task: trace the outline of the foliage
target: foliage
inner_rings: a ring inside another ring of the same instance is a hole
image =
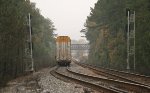
[[[34,3],[32,3],[28,0],[0,0],[0,85],[4,84],[4,83],[13,78],[16,77],[25,73],[25,59],[24,61],[25,54],[26,36],[27,38],[26,33],[28,31],[27,22],[27,17],[28,13],[31,13],[32,17],[32,27],[33,35],[32,33],[33,45],[34,45],[33,50],[33,56],[36,70],[37,70],[43,67],[53,65],[55,51],[54,50],[55,45],[53,35],[54,27],[53,22],[49,19],[44,18],[41,14],[40,15],[39,9],[36,8]]]
[[[91,49],[89,56],[89,63],[112,68],[124,70],[126,69],[126,54],[127,56],[126,47],[126,29],[125,29],[127,22],[126,13],[126,9],[129,8],[136,11],[136,71],[142,73],[146,74],[150,74],[147,70],[150,70],[150,62],[149,64],[150,59],[149,55],[150,51],[150,31],[149,33],[150,27],[150,4],[149,0],[98,0],[98,1],[95,5],[94,9],[91,8],[91,12],[89,16],[87,17],[86,26],[85,24],[87,31],[86,36],[89,41],[90,41]],[[132,60],[131,58],[130,63],[131,71],[133,68],[133,58]]]

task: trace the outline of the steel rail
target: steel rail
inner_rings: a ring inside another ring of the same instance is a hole
[[[125,93],[127,92],[122,92],[114,89],[112,88],[108,88],[104,86],[92,83],[89,82],[81,79],[78,79],[74,77],[69,76],[55,70],[52,70],[50,73],[55,77],[59,79],[63,79],[62,78],[64,79],[65,77],[65,81],[68,80],[82,85],[90,88],[98,91],[104,93]]]
[[[150,88],[149,87],[138,84],[132,83],[121,81],[111,79],[103,78],[98,77],[85,74],[81,73],[83,74],[70,70],[70,68],[67,68],[67,70],[71,73],[85,77],[86,77],[96,80],[101,81],[105,83],[108,83],[116,86],[112,88],[115,88],[113,89],[123,88],[123,90],[124,90],[137,93],[149,93],[150,92]]]
[[[145,84],[141,82],[130,79],[119,75],[117,75],[108,71],[101,69],[100,69],[97,67],[96,67],[89,65],[77,62],[74,60],[74,64],[75,63],[83,67],[90,68],[88,69],[94,70],[92,71],[98,74],[104,75],[105,76],[113,78],[111,79],[116,79],[116,78],[122,81],[124,81],[138,84],[145,86],[150,87],[148,84]]]
[[[106,69],[107,70],[112,72],[110,73],[118,74],[122,76],[128,77],[138,80],[145,81],[145,83],[149,83],[150,85],[150,76],[142,75],[134,73],[127,72],[123,71],[114,70],[114,69],[103,68],[101,69]]]

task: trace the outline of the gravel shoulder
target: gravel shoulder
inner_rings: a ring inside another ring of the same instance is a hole
[[[0,88],[0,93],[96,93],[89,90],[91,89],[89,89],[77,84],[65,82],[56,78],[50,74],[51,69],[52,70],[56,68],[55,67],[53,68],[46,68],[32,74],[27,76],[23,76],[9,82],[8,82],[7,86],[1,89]]]
[[[72,71],[77,72],[83,74],[92,75],[90,76],[95,76],[103,78],[107,78],[107,77],[100,75],[97,74],[87,68],[84,68],[72,62],[72,63],[69,69]]]
[[[50,74],[50,72],[52,69],[48,71],[44,71],[43,76],[42,74],[41,78],[39,82],[39,86],[40,85],[43,91],[40,93],[84,93],[82,86],[70,83],[67,83],[56,78]],[[54,67],[53,69],[55,69]]]

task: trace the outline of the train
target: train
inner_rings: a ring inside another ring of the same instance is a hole
[[[57,62],[59,66],[70,66],[71,60],[71,40],[69,36],[58,36],[56,39],[56,62]]]

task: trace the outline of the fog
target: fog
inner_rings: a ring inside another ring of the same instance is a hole
[[[40,9],[41,10],[41,14],[46,17],[52,20],[54,23],[56,29],[58,29],[54,32],[59,35],[67,35],[71,37],[71,39],[73,39],[77,40],[82,38],[84,38],[80,36],[84,34],[82,34],[80,33],[81,29],[85,28],[84,27],[84,24],[88,15],[90,14],[90,7],[94,7],[94,4],[98,1],[96,0],[31,0],[31,2],[35,2],[36,3],[36,7]]]

